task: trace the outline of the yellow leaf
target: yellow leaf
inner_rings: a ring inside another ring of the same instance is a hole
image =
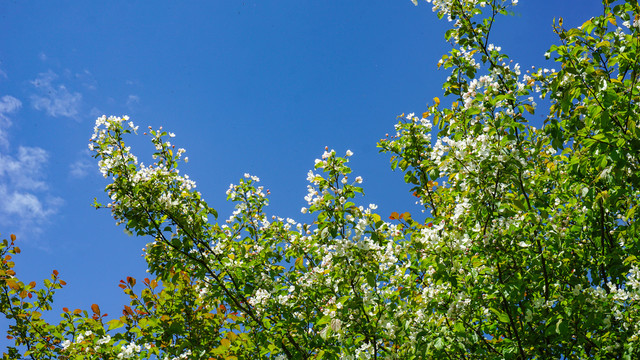
[[[439,106],[440,102],[440,99],[438,97],[434,97],[433,100],[436,106]]]
[[[523,104],[524,108],[531,114],[534,114],[535,110],[531,105],[527,104]]]
[[[224,347],[229,347],[231,344],[230,340],[225,338],[221,339],[221,345]]]

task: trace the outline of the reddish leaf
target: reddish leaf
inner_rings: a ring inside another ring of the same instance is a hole
[[[37,282],[33,281],[29,283],[29,287],[31,288],[34,288],[36,285],[36,283]]]
[[[118,286],[123,289],[127,288],[125,287],[127,286],[123,284],[119,284]]]
[[[11,234],[10,237],[13,242],[14,240],[15,242],[16,238],[15,234]]]
[[[70,310],[66,307],[63,307],[63,312],[68,313],[69,311]]]
[[[59,274],[60,273],[56,270],[53,270],[53,274],[54,276],[58,276]]]
[[[396,220],[400,218],[398,213],[396,212],[392,212],[390,216],[389,215],[389,219],[394,220]]]
[[[92,303],[91,308],[94,313],[99,315],[100,313],[100,309],[98,305],[97,304],[93,304]]]
[[[59,283],[64,286],[65,285],[67,284],[64,280],[60,280]]]

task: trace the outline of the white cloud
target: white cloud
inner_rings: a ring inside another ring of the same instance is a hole
[[[17,158],[8,155],[0,154],[0,176],[7,182],[12,184],[14,188],[30,190],[46,190],[47,186],[45,182],[41,180],[42,176],[42,171],[43,165],[48,161],[48,154],[44,149],[37,147],[27,147],[19,146]]]
[[[53,83],[59,76],[50,70],[48,72],[39,74],[35,80],[31,82],[39,93],[32,96],[32,104],[38,110],[44,110],[49,115],[53,117],[62,117],[77,118],[80,108],[82,100],[82,94],[75,92],[71,92],[63,85],[54,85]]]
[[[21,101],[16,98],[9,95],[4,95],[0,100],[0,146],[8,147],[9,143],[6,132],[6,129],[12,125],[12,123],[7,114],[9,114],[17,111],[22,105]]]
[[[0,99],[0,117],[5,117],[4,113],[10,113],[14,112],[20,108],[22,104],[21,101],[14,97],[9,95],[6,95],[1,98]]]
[[[50,220],[52,215],[56,214],[62,203],[62,199],[50,195],[43,171],[48,161],[48,154],[44,149],[37,147],[24,147],[20,146],[16,156],[9,155],[0,153],[0,225],[4,228],[11,228],[11,232],[31,235],[38,235]]]

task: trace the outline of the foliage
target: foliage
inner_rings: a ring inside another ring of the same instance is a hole
[[[39,314],[51,306],[53,292],[63,285],[56,272],[40,291],[17,280],[6,254],[18,252],[12,241],[3,244],[2,311],[15,322],[9,333],[27,353],[11,348],[5,358],[142,358],[154,355],[164,358],[376,359],[497,358],[636,359],[640,354],[640,290],[638,214],[640,161],[639,80],[640,7],[637,1],[603,1],[603,14],[574,29],[565,29],[560,18],[553,27],[560,40],[546,55],[559,63],[560,70],[539,69],[526,73],[488,39],[492,25],[518,1],[432,0],[434,10],[453,25],[445,34],[452,47],[438,65],[452,73],[442,87],[452,103],[445,107],[437,97],[421,116],[401,116],[394,136],[381,140],[378,147],[391,155],[392,168],[401,170],[429,219],[417,222],[409,213],[393,213],[386,222],[373,205],[357,206],[356,194],[362,193],[362,178],[353,176],[348,165],[351,152],[342,157],[327,149],[308,176],[307,211],[315,217],[309,224],[265,214],[268,199],[257,177],[248,174],[226,192],[236,209],[226,221],[213,221],[217,214],[195,189],[195,182],[176,170],[185,153],[166,140],[174,134],[150,128],[148,134],[155,148],[153,165],[145,166],[131,153],[124,138],[138,129],[127,117],[99,117],[90,146],[104,176],[111,180],[106,189],[111,202],[104,205],[127,231],[150,238],[145,257],[156,280],[145,280],[145,289],[136,296],[131,277],[120,285],[132,298],[121,317],[105,323],[97,305],[89,312],[65,310],[60,325],[48,325]],[[550,106],[540,130],[529,122],[539,110],[534,95]]]

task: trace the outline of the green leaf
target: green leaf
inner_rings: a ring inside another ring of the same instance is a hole
[[[368,272],[366,276],[366,278],[367,282],[370,287],[375,289],[376,287],[376,274],[373,272]]]

